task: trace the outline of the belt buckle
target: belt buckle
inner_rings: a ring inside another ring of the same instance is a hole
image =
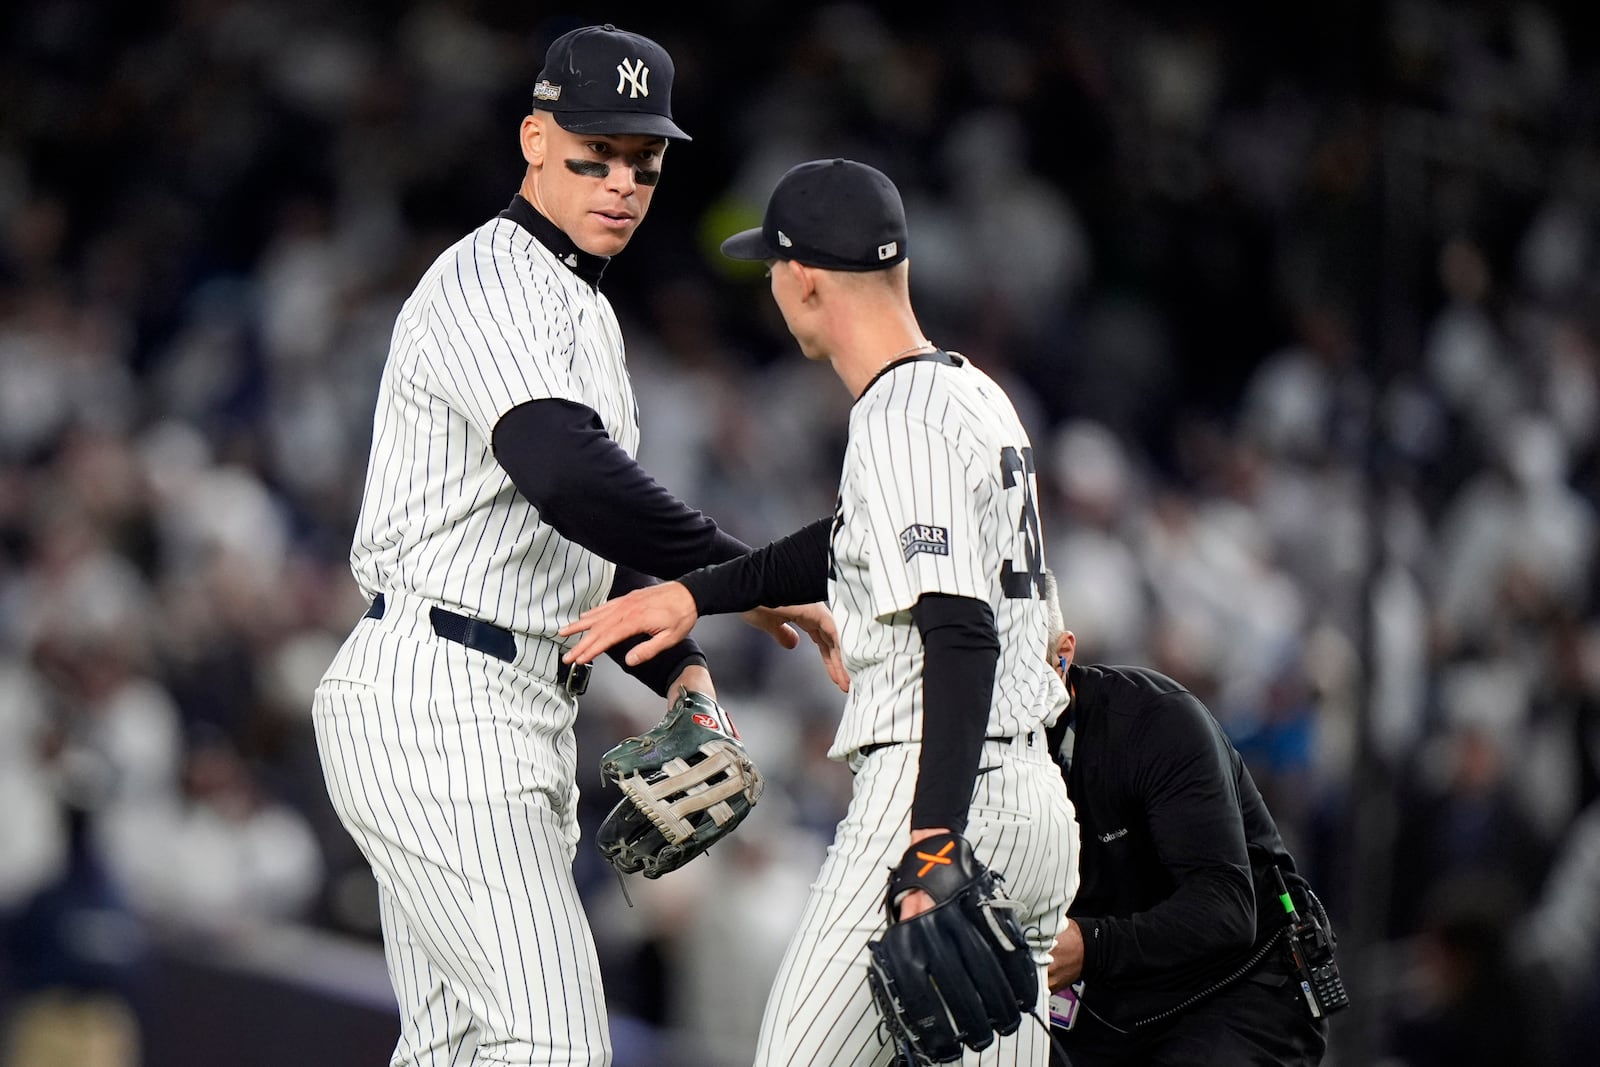
[[[570,665],[563,686],[567,693],[575,697],[583,695],[588,687],[593,667],[592,663],[577,663]]]

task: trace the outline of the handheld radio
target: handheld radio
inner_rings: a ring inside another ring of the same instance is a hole
[[[1289,957],[1305,1003],[1313,1020],[1349,1006],[1349,999],[1334,959],[1332,933],[1315,913],[1303,916],[1296,907],[1279,869],[1274,866],[1273,871],[1280,902],[1287,917]]]

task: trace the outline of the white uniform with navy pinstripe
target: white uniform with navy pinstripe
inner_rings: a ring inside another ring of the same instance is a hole
[[[399,314],[380,388],[366,485],[351,559],[356,578],[368,597],[382,597],[382,615],[361,620],[316,689],[314,720],[329,792],[340,817],[371,863],[380,887],[386,954],[403,1019],[393,1064],[606,1064],[611,1054],[595,950],[570,869],[578,834],[574,777],[576,699],[555,682],[561,648],[553,638],[560,625],[606,598],[614,566],[546,526],[495,460],[490,444],[495,423],[514,406],[540,398],[564,398],[596,410],[613,440],[632,454],[638,447],[637,413],[616,318],[607,300],[516,222],[500,216],[464,238],[433,264]],[[438,636],[429,613],[441,608],[512,632],[515,652],[505,660]]]
[[[831,609],[838,624],[852,687],[830,756],[847,761],[855,773],[851,800],[768,999],[757,1060],[761,1066],[887,1065],[892,1055],[877,1033],[879,1017],[867,989],[865,944],[883,926],[886,874],[907,848],[922,729],[922,641],[909,610],[925,592],[957,595],[985,601],[994,613],[1001,648],[986,736],[983,747],[966,833],[981,860],[1005,877],[1004,893],[1023,902],[1023,925],[1031,927],[1041,968],[1039,1017],[1045,1018],[1044,966],[1076,884],[1076,826],[1059,771],[1044,746],[1043,726],[1058,717],[1067,697],[1045,654],[1049,633],[1040,575],[1043,565],[1031,447],[1011,403],[992,379],[958,356],[954,365],[931,358],[900,363],[878,378],[854,404],[832,538]],[[1046,1065],[1049,1041],[1041,1027],[1028,1021],[1018,1032],[963,1062],[990,1065]]]

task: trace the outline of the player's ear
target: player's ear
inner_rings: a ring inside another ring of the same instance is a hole
[[[797,284],[798,296],[801,302],[809,302],[817,289],[817,275],[814,269],[791,259],[782,261],[785,267],[793,273]]]
[[[520,144],[525,161],[532,166],[541,166],[547,149],[547,142],[545,136],[545,124],[548,120],[544,114],[535,113],[524,117],[520,129]]]
[[[1057,644],[1056,654],[1063,668],[1070,666],[1074,660],[1076,640],[1073,631],[1067,630],[1062,632]]]

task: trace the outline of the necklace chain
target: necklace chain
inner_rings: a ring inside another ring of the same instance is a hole
[[[916,343],[896,353],[890,357],[884,362],[883,367],[887,367],[903,357],[907,356],[920,350],[934,347],[931,342],[924,338],[920,340]]]

